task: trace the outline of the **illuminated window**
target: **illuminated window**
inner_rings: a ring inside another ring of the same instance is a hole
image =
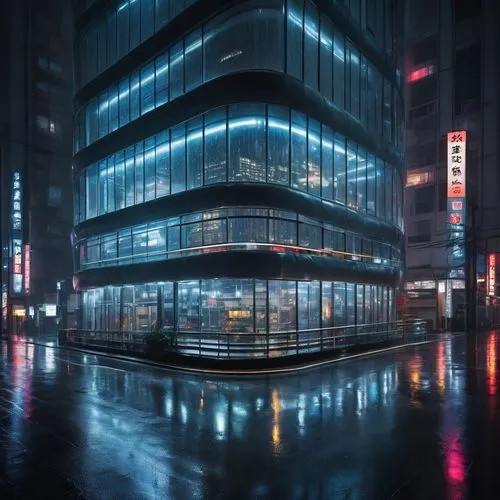
[[[407,174],[407,178],[406,187],[411,187],[426,184],[432,181],[431,171],[422,171],[420,172],[411,172]]]
[[[406,80],[410,83],[417,81],[430,76],[434,74],[434,67],[433,65],[429,65],[410,71]]]

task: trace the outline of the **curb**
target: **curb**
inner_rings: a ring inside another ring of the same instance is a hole
[[[404,344],[348,355],[338,357],[315,362],[287,367],[271,369],[267,368],[260,369],[238,370],[233,369],[228,370],[201,368],[195,368],[156,362],[137,358],[108,353],[87,349],[77,348],[69,346],[49,345],[45,343],[32,340],[27,340],[23,343],[43,346],[48,348],[78,352],[90,354],[110,359],[115,359],[130,363],[149,366],[167,371],[205,375],[236,375],[240,376],[257,375],[275,375],[296,373],[336,363],[388,352],[399,349],[416,346],[424,345],[439,342],[447,339],[451,337],[444,337],[434,339]],[[459,334],[451,334],[454,336]]]

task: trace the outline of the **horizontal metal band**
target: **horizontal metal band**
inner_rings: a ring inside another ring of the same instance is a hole
[[[342,260],[329,257],[293,254],[287,253],[245,252],[234,251],[226,253],[214,253],[163,261],[109,267],[84,271],[75,274],[74,285],[79,290],[110,285],[139,284],[160,281],[178,281],[194,279],[233,278],[246,279],[250,278],[261,279],[274,279],[344,281],[377,285],[398,286],[401,276],[400,269],[355,261]]]

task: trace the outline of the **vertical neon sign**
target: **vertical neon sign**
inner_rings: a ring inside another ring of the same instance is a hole
[[[30,256],[31,256],[30,252],[31,248],[30,249],[30,244],[26,244],[24,247],[24,291],[26,295],[30,295]]]
[[[22,294],[23,284],[23,278],[22,261],[23,257],[22,240],[22,231],[23,227],[22,212],[22,185],[20,172],[13,172],[12,195],[12,216],[11,221],[12,237],[11,244],[12,266],[12,293],[18,295]]]
[[[466,212],[466,144],[467,136],[466,131],[454,131],[448,133],[448,158],[447,165],[448,169],[447,176],[448,192],[447,196],[448,200],[448,234],[450,245],[449,257],[448,261],[450,266],[454,272],[450,273],[450,277],[462,278],[464,274],[465,258],[465,234]]]
[[[487,294],[491,296],[496,296],[496,255],[497,254],[493,253],[488,254],[487,275]]]

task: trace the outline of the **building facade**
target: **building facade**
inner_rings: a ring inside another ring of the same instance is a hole
[[[457,0],[453,2],[429,0],[410,0],[408,4],[406,55],[407,166],[405,223],[407,235],[407,269],[405,285],[408,297],[408,313],[432,320],[438,329],[448,326],[461,316],[465,299],[465,276],[475,247],[477,254],[477,297],[469,299],[478,303],[477,314],[478,326],[487,325],[486,260],[487,254],[500,252],[499,242],[498,157],[498,57],[499,35],[496,23],[499,13],[499,4],[493,0],[471,1]],[[447,134],[452,131],[465,131],[467,135],[466,171],[467,179],[467,226],[470,243],[462,262],[455,266],[449,255],[454,241],[449,230],[450,219],[447,197]]]
[[[82,332],[90,339],[105,338],[122,346],[124,338],[141,338],[156,325],[177,335],[179,352],[192,353],[192,345],[221,345],[233,355],[271,355],[273,342],[287,337],[287,353],[296,352],[303,339],[320,339],[319,331],[359,336],[367,324],[377,324],[376,331],[386,331],[395,315],[395,295],[402,269],[403,122],[401,4],[390,0],[345,2],[289,0],[213,1],[124,0],[79,3],[76,7],[76,84],[74,130],[74,230],[72,236],[76,285],[82,292]]]
[[[71,280],[72,272],[71,246],[68,240],[72,225],[71,209],[72,111],[72,17],[70,5],[66,1],[32,0],[4,0],[0,6],[0,55],[4,67],[0,96],[1,227],[2,252],[2,309],[3,329],[13,333],[25,332],[41,323],[47,301],[55,306],[58,280]]]

